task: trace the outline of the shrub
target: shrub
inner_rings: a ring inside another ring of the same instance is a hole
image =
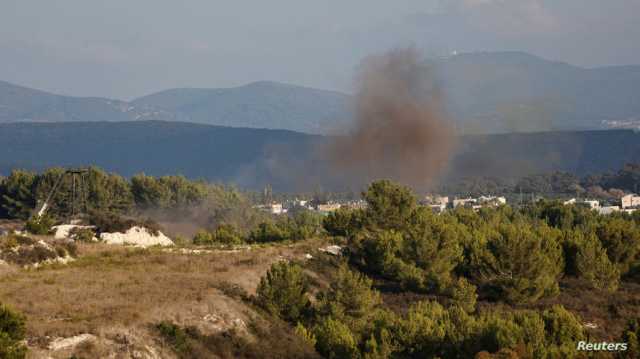
[[[18,359],[25,358],[27,349],[22,343],[25,335],[25,317],[13,311],[4,305],[0,303],[0,358],[7,359]]]
[[[353,358],[357,358],[360,356],[357,346],[357,342],[353,334],[346,325],[337,320],[327,318],[314,328],[314,333],[317,339],[316,350],[326,358],[332,359]]]
[[[381,301],[379,293],[371,288],[372,284],[372,280],[360,273],[349,270],[347,266],[344,265],[340,267],[336,276],[331,282],[329,290],[321,295],[319,307],[322,313],[326,314],[343,321],[348,324],[372,314]]]
[[[465,278],[462,277],[457,279],[457,281],[447,289],[447,294],[450,296],[452,303],[458,306],[466,311],[470,313],[475,311],[475,308],[478,296],[476,292],[476,287],[472,284]]]
[[[324,219],[322,223],[323,228],[332,236],[342,236],[346,237],[354,233],[360,228],[361,211],[357,210],[351,210],[344,208],[339,208],[339,209],[328,214]]]
[[[37,235],[46,235],[51,233],[51,228],[54,224],[54,220],[50,217],[45,215],[41,217],[34,217],[27,221],[25,225],[25,229],[30,233]]]
[[[213,244],[213,235],[209,232],[205,230],[199,230],[195,235],[193,239],[193,243],[196,245],[208,245]]]
[[[69,233],[71,238],[72,238],[76,241],[83,242],[92,242],[96,235],[95,231],[94,231],[90,228],[84,228],[76,227],[71,229]]]
[[[258,225],[258,227],[250,232],[249,237],[249,241],[255,243],[264,243],[271,242],[288,240],[290,237],[290,235],[286,229],[271,222],[263,222]]]
[[[533,302],[544,296],[556,294],[559,290],[558,280],[563,268],[563,261],[562,252],[559,242],[559,231],[544,225],[532,225],[522,221],[514,223],[500,223],[482,229],[477,233],[484,237],[479,245],[472,248],[471,259],[476,279],[483,285],[488,297],[495,299],[503,299],[512,303],[522,303]]]
[[[258,303],[270,313],[278,316],[289,322],[296,322],[302,317],[305,311],[309,309],[310,303],[307,294],[309,287],[309,279],[300,266],[284,262],[279,262],[272,265],[265,277],[262,277],[256,291]]]
[[[215,242],[227,245],[237,245],[242,243],[243,241],[242,237],[239,235],[235,227],[231,225],[225,224],[221,224],[212,234],[212,240]]]

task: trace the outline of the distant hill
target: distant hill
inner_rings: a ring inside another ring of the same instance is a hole
[[[640,66],[617,66],[586,69],[559,62],[552,62],[523,52],[489,52],[462,54],[435,61],[446,91],[449,107],[464,128],[472,132],[506,132],[552,130],[575,130],[604,128],[617,125],[614,121],[630,121],[632,126],[640,127]]]
[[[174,115],[168,112],[143,106],[135,106],[123,101],[110,99],[90,97],[74,97],[57,95],[0,81],[0,123],[7,122],[58,122],[81,121],[117,121],[150,120],[170,120],[175,119]]]
[[[435,67],[438,80],[442,85],[449,110],[457,121],[456,126],[464,133],[491,133],[597,129],[623,127],[640,128],[640,66],[619,66],[588,69],[546,60],[522,52],[489,52],[463,54],[430,61]],[[222,126],[276,129],[283,129],[314,134],[335,134],[348,128],[351,120],[351,96],[342,93],[272,82],[257,82],[233,88],[194,89],[171,89],[142,97],[130,102],[100,98],[85,98],[62,96],[0,82],[0,122],[138,121],[145,120],[180,121]]]
[[[152,107],[175,113],[181,121],[225,126],[282,129],[311,133],[329,133],[339,129],[343,124],[348,123],[350,117],[348,108],[349,96],[341,93],[271,82],[256,82],[244,86],[220,89],[171,89],[137,99],[131,102],[135,105]]]
[[[327,138],[288,131],[222,127],[187,123],[152,121],[137,122],[21,123],[0,124],[0,142],[3,146],[0,156],[0,173],[5,175],[15,168],[42,169],[53,166],[71,166],[94,165],[128,176],[141,172],[153,175],[182,174],[188,177],[236,183],[241,186],[256,188],[268,183],[281,190],[313,189],[320,185],[326,188],[340,186],[340,174],[332,171],[317,153],[318,148]],[[515,176],[561,170],[581,175],[619,169],[627,162],[640,163],[640,133],[626,130],[558,132],[519,134],[502,134],[483,136],[468,136],[461,138],[450,166],[448,177],[454,178],[480,175],[499,176]]]

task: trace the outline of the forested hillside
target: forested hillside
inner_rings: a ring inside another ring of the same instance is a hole
[[[282,190],[303,186],[332,185],[339,173],[333,172],[317,150],[328,138],[287,131],[221,127],[182,123],[145,121],[139,122],[57,123],[53,124],[31,123],[0,125],[0,143],[4,144],[0,156],[0,174],[6,175],[14,168],[35,169],[40,170],[50,167],[95,165],[128,177],[141,172],[154,175],[182,174],[190,178],[201,178],[214,181],[232,182],[241,186],[262,187],[269,183]],[[452,180],[476,176],[516,178],[531,174],[565,171],[579,176],[618,170],[625,164],[640,162],[640,134],[624,130],[611,131],[553,132],[463,137],[459,139],[446,178]]]

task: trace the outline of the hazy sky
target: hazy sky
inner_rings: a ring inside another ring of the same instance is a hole
[[[363,56],[391,48],[413,45],[426,55],[443,55],[452,52],[511,50],[527,51],[543,57],[583,66],[595,66],[640,63],[640,0],[277,0],[266,1],[172,0],[63,0],[53,1],[31,0],[0,0],[0,79],[53,92],[82,96],[101,96],[128,99],[171,87],[218,87],[233,86],[259,80],[271,80],[330,89],[349,90],[354,68]]]

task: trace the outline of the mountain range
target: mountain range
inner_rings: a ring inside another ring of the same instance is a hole
[[[39,170],[54,166],[70,167],[95,165],[125,176],[143,172],[150,175],[182,174],[188,177],[233,183],[244,188],[259,188],[267,183],[280,190],[312,190],[319,187],[343,189],[347,182],[319,151],[331,138],[326,136],[310,135],[291,131],[225,127],[179,122],[149,121],[128,122],[16,123],[0,124],[0,143],[4,145],[0,155],[0,175],[6,175],[15,168]],[[574,131],[479,135],[469,135],[461,137],[451,159],[447,173],[442,174],[443,178],[452,180],[471,176],[513,177],[555,171],[566,171],[581,175],[619,169],[626,163],[640,163],[640,133],[629,130],[611,130],[607,131]]]
[[[614,66],[588,69],[546,60],[526,53],[516,52],[487,52],[462,54],[445,58],[427,60],[432,64],[445,96],[447,108],[462,133],[488,133],[598,129],[614,127],[640,127],[640,66]],[[290,130],[314,134],[338,133],[348,128],[351,117],[351,96],[343,93],[265,81],[237,87],[204,89],[186,88],[170,89],[129,101],[90,97],[72,97],[53,94],[0,81],[0,122],[17,122],[128,121],[151,120],[178,121],[224,126]]]

